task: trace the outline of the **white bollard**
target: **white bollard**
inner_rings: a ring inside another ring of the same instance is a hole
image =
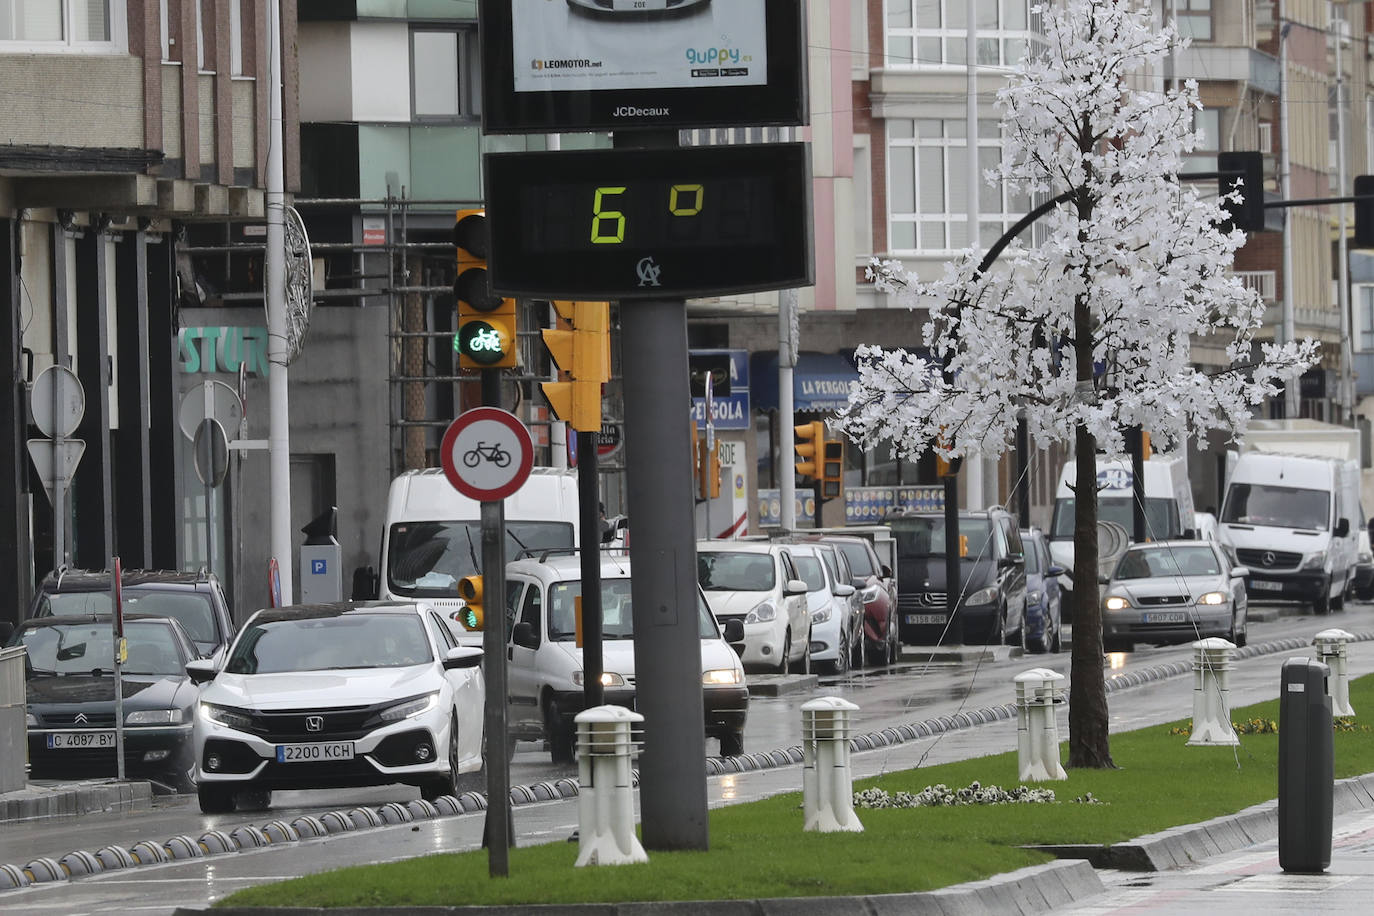
[[[645,721],[643,716],[619,706],[603,705],[580,713],[575,717],[579,766],[579,852],[575,866],[634,864],[649,860],[635,833],[631,762],[640,747],[632,735],[632,727]]]
[[[1349,632],[1336,628],[1320,631],[1314,639],[1319,661],[1324,663],[1329,667],[1330,675],[1327,679],[1327,691],[1332,700],[1332,716],[1356,716],[1355,712],[1351,706],[1349,699],[1347,643],[1355,638]]]
[[[1234,644],[1222,638],[1213,637],[1191,643],[1195,651],[1194,664],[1195,677],[1192,732],[1186,746],[1229,746],[1240,744],[1231,723],[1228,698],[1232,651],[1236,648]]]
[[[1050,669],[1036,668],[1021,673],[1014,678],[1018,716],[1018,771],[1020,781],[1067,780],[1067,774],[1061,763],[1054,705],[1055,697],[1062,694],[1064,676]]]
[[[861,833],[864,829],[852,807],[853,788],[849,757],[849,741],[851,726],[851,713],[860,709],[857,705],[837,697],[821,697],[802,704],[803,793],[804,830],[820,832],[852,831]]]

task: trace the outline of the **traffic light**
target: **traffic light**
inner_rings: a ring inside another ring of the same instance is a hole
[[[470,631],[482,631],[484,623],[483,592],[483,577],[479,575],[470,575],[460,579],[457,586],[458,595],[465,601],[465,607],[460,610],[457,615],[458,620],[464,628]]]
[[[821,498],[826,500],[841,497],[843,484],[844,456],[844,445],[843,440],[825,438],[823,442],[823,461],[821,481]]]
[[[712,499],[719,497],[721,482],[721,465],[719,455],[719,447],[712,449],[708,449],[706,439],[696,440],[697,460],[695,464],[698,469],[698,495],[701,500]]]
[[[1223,207],[1229,215],[1228,226],[1247,231],[1260,231],[1265,228],[1264,211],[1264,196],[1263,155],[1257,151],[1234,151],[1218,153],[1218,171],[1223,173],[1219,180],[1219,190],[1222,195],[1238,189],[1241,196],[1241,201],[1224,201]]]
[[[799,457],[795,463],[796,473],[802,476],[817,479],[822,478],[822,467],[824,460],[825,424],[821,421],[814,421],[809,423],[797,425],[794,431],[796,441],[794,448]]]
[[[1374,175],[1362,175],[1354,177],[1354,211],[1355,221],[1354,244],[1360,248],[1374,248]]]
[[[496,296],[490,289],[486,258],[489,250],[489,233],[484,209],[466,209],[457,211],[453,235],[457,250],[454,292],[458,302],[457,330],[454,337],[454,350],[458,353],[460,367],[470,369],[512,368],[518,366],[516,299]]]
[[[553,305],[561,318],[571,324],[571,329],[546,329],[542,331],[544,342],[557,366],[570,377],[570,381],[541,383],[541,388],[555,415],[579,432],[599,432],[602,424],[601,403],[602,386],[610,377],[609,302],[554,301]]]

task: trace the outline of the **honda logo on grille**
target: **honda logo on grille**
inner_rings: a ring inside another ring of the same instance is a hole
[[[318,732],[323,731],[324,721],[322,716],[308,716],[305,721],[307,731],[314,732]]]

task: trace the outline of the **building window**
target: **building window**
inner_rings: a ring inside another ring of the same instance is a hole
[[[5,50],[54,51],[105,51],[122,49],[128,45],[125,0],[0,0],[0,43],[6,45]]]
[[[474,117],[480,114],[478,102],[480,95],[477,72],[475,47],[476,35],[472,29],[426,29],[412,30],[412,92],[414,119],[419,120],[449,120]]]
[[[1006,68],[1020,62],[1041,32],[1040,16],[1030,10],[1039,0],[888,0],[886,66],[895,68],[912,67],[967,66],[967,19],[972,11],[975,18],[977,65]]]
[[[969,187],[966,121],[962,119],[888,119],[888,175],[890,224],[889,247],[891,251],[953,252],[970,246],[967,217]],[[1013,223],[1032,208],[1026,194],[1009,192],[1004,182],[985,183],[982,174],[1000,164],[1003,145],[998,121],[980,118],[977,137],[979,173],[975,178],[978,196],[980,246],[987,247],[996,241]]]
[[[1210,42],[1213,38],[1212,13],[1212,0],[1175,0],[1178,31],[1180,35],[1198,41]]]
[[[1221,109],[1198,109],[1193,112],[1193,130],[1201,136],[1193,152],[1185,157],[1184,172],[1211,172],[1217,170],[1217,155],[1220,150],[1221,124]]]

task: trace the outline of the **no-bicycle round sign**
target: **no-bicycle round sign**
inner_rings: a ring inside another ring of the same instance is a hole
[[[463,495],[476,501],[491,502],[501,501],[515,493],[528,477],[533,461],[533,443],[527,428],[510,412],[491,407],[482,407],[463,412],[448,428],[442,441],[440,459],[447,479]]]

